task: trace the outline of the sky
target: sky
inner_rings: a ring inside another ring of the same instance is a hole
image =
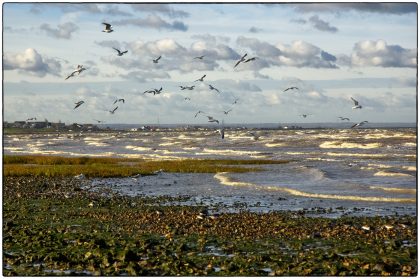
[[[3,121],[13,122],[34,117],[41,121],[73,123],[94,123],[98,120],[107,123],[142,124],[206,124],[208,119],[204,114],[194,115],[200,110],[226,123],[241,123],[340,122],[339,116],[351,118],[351,122],[404,122],[415,123],[417,118],[417,3],[356,2],[350,3],[206,3],[159,3],[151,4],[129,3],[41,3],[3,3]],[[233,67],[246,54],[257,59]],[[110,33],[103,32],[103,22],[111,24],[114,31]],[[78,66],[82,65],[87,69],[66,79]],[[142,94],[148,90],[162,88],[161,94]],[[359,101],[363,109],[351,109],[354,105],[351,97]],[[181,90],[180,86],[194,86],[194,90]],[[128,52],[119,57],[115,49]],[[75,103],[84,100],[83,104],[74,110]],[[157,64],[152,61],[161,56]],[[205,75],[203,81],[195,81]],[[220,91],[211,90],[210,85]],[[115,113],[109,113],[117,106]],[[194,59],[203,55],[203,59]]]

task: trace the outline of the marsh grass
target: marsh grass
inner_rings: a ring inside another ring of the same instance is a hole
[[[282,164],[290,162],[286,160],[220,160],[206,159],[200,160],[194,159],[174,160],[148,161],[141,159],[115,158],[74,157],[46,156],[31,156],[5,155],[3,158],[4,167],[3,168],[5,176],[42,176],[46,177],[65,176],[74,176],[79,174],[83,174],[88,177],[124,177],[139,174],[145,175],[152,174],[156,171],[162,170],[166,172],[191,173],[243,172],[262,171],[253,165],[276,164]],[[243,167],[246,165],[252,165],[254,166]]]

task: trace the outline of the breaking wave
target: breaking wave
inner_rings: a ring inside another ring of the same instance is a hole
[[[319,145],[320,148],[334,148],[338,149],[342,148],[343,149],[347,148],[350,149],[354,148],[363,149],[372,149],[381,147],[381,144],[379,143],[375,143],[361,144],[348,142],[332,141],[327,141]]]

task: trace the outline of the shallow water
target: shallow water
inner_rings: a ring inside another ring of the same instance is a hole
[[[381,215],[400,214],[416,214],[417,182],[417,146],[416,129],[412,128],[395,129],[343,129],[269,130],[253,131],[261,136],[257,141],[244,130],[225,131],[225,139],[221,139],[215,131],[115,132],[111,133],[12,135],[4,135],[4,154],[37,154],[71,156],[94,156],[140,158],[155,160],[168,159],[198,158],[235,159],[271,159],[292,160],[287,164],[262,166],[266,171],[254,173],[182,174],[162,173],[158,175],[135,178],[113,179],[94,179],[92,182],[95,187],[110,187],[121,194],[155,196],[167,195],[172,196],[190,196],[189,202],[210,205],[226,205],[228,210],[234,210],[240,207],[255,211],[312,209],[318,207],[332,209],[331,214]]]

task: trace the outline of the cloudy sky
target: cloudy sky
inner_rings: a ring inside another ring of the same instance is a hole
[[[198,109],[230,123],[338,122],[338,116],[349,117],[353,122],[365,120],[372,122],[416,122],[417,20],[417,3],[368,3],[363,3],[231,4],[187,4],[51,3],[4,3],[3,8],[3,121],[15,121],[35,117],[39,120],[60,121],[70,123],[94,123],[96,119],[108,123],[149,124],[158,122],[195,124],[207,123],[207,118],[194,116]],[[245,54],[258,59],[232,67]],[[65,80],[79,64],[88,69]],[[142,94],[146,90],[163,87],[160,95]],[[102,22],[111,23],[114,33],[104,33]],[[364,107],[360,110],[352,110],[351,96]],[[83,99],[85,104],[74,110],[74,103]],[[129,51],[120,57],[113,48]],[[195,86],[194,90],[180,90],[181,86]],[[125,103],[112,104],[118,98],[125,98]],[[219,89],[220,93],[209,89],[209,84]],[[204,82],[194,82],[205,74]],[[295,85],[300,90],[284,90]],[[114,115],[108,112],[119,105]],[[160,55],[159,63],[152,63]],[[231,109],[227,116],[222,112]],[[203,55],[203,60],[193,58]],[[301,114],[311,114],[306,119]]]

